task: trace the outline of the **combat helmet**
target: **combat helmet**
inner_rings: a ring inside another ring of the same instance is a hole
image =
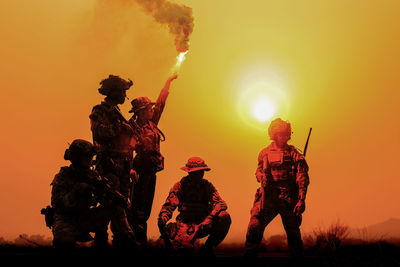
[[[113,75],[109,75],[109,77],[105,79],[100,82],[101,87],[98,90],[100,94],[108,96],[112,91],[117,90],[128,90],[133,84],[133,83],[129,78],[128,81],[123,79],[118,76]]]
[[[64,159],[67,160],[73,161],[75,159],[81,157],[79,156],[84,156],[93,157],[96,153],[96,146],[89,142],[85,140],[81,139],[75,139],[65,151],[64,155]]]
[[[280,118],[277,118],[270,123],[270,125],[268,129],[268,133],[271,140],[275,140],[277,135],[286,135],[290,137],[291,133],[292,133],[291,129],[291,125],[288,121],[284,121]]]

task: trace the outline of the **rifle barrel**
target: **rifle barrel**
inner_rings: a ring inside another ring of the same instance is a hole
[[[312,129],[313,128],[310,128],[307,140],[305,146],[303,155],[306,156],[306,153],[310,137]]]

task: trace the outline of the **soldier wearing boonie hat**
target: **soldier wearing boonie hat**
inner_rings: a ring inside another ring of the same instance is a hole
[[[206,171],[210,171],[211,169],[208,167],[203,159],[198,157],[193,157],[189,159],[185,166],[180,169],[183,170],[189,173],[196,171],[202,170]]]
[[[146,108],[149,106],[153,106],[157,103],[151,101],[148,97],[138,97],[131,101],[132,108],[131,109],[129,112],[130,113],[136,113],[136,115],[138,111]]]
[[[181,169],[189,174],[176,183],[170,191],[168,196],[159,213],[158,224],[162,237],[167,243],[171,242],[174,249],[193,249],[196,239],[202,238],[208,236],[208,238],[200,250],[200,254],[207,256],[213,255],[213,248],[221,243],[229,231],[231,220],[226,204],[219,195],[215,187],[208,180],[204,179],[204,172],[211,170],[202,158],[198,157],[191,157],[188,161]],[[173,213],[177,207],[180,214],[176,217],[176,222],[167,224],[172,217]]]
[[[155,191],[156,177],[156,173],[164,169],[164,158],[160,151],[160,142],[165,140],[165,137],[161,130],[157,127],[166,103],[169,92],[170,85],[173,80],[177,78],[176,74],[167,80],[156,102],[152,102],[148,97],[137,97],[131,101],[132,109],[128,112],[132,113],[129,123],[137,134],[137,143],[135,147],[136,156],[133,160],[133,168],[139,176],[133,188],[132,203],[131,210],[128,211],[128,220],[139,242],[144,246],[147,244],[147,220],[149,219],[153,202]]]

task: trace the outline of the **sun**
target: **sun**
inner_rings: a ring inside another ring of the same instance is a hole
[[[270,101],[267,99],[259,99],[253,104],[252,113],[255,118],[256,119],[260,122],[266,122],[268,121],[275,115],[276,111],[275,105]]]
[[[289,110],[289,101],[287,93],[288,89],[281,75],[271,67],[267,66],[261,66],[257,65],[249,68],[238,75],[240,77],[237,81],[235,85],[238,91],[237,98],[237,109],[239,116],[243,122],[250,126],[264,131],[267,123],[275,117],[287,117]]]

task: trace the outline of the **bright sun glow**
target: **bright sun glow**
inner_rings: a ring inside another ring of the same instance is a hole
[[[275,114],[275,107],[273,103],[272,104],[269,100],[263,99],[259,99],[261,100],[256,100],[258,101],[254,103],[252,111],[253,116],[259,121],[262,122],[266,122],[272,118]]]
[[[285,118],[288,114],[289,108],[289,103],[287,93],[286,95],[287,88],[281,76],[269,66],[261,65],[253,65],[246,68],[246,71],[240,73],[235,85],[238,90],[238,102],[237,106],[238,112],[242,120],[248,125],[264,131],[268,122],[269,122],[276,117],[281,117]]]

